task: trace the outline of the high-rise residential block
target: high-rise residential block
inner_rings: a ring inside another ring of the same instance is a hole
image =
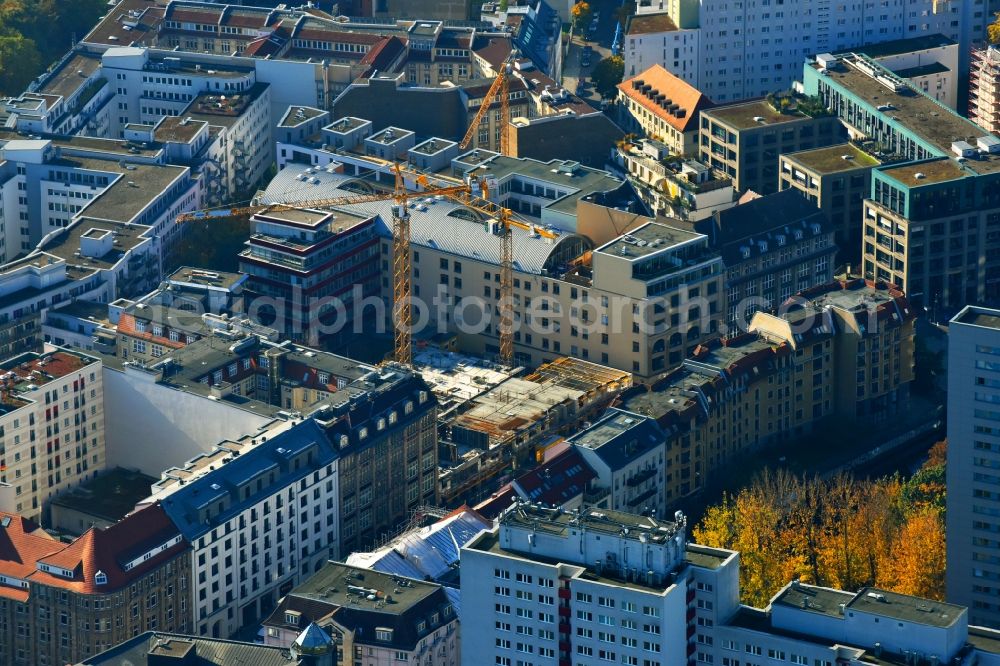
[[[1000,495],[997,489],[997,471],[1000,467],[1000,311],[968,305],[949,322],[948,363],[947,540],[946,592],[948,600],[968,607],[971,622],[1000,628],[1000,604],[996,595],[1000,582],[1000,513],[996,508]]]

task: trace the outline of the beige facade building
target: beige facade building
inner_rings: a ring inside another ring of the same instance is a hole
[[[46,501],[57,494],[95,476],[106,467],[101,360],[78,352],[61,349],[43,354],[30,353],[15,357],[0,365],[3,411],[0,421],[0,485],[0,509],[35,520],[46,519]]]
[[[741,192],[751,190],[762,195],[777,192],[779,183],[779,154],[811,149],[841,142],[846,137],[838,119],[824,110],[815,109],[814,116],[803,113],[801,100],[792,100],[784,108],[777,102],[777,109],[768,99],[717,107],[702,112],[700,122],[700,160],[732,178],[736,189]]]
[[[780,190],[797,189],[821,210],[834,227],[836,243],[839,247],[838,261],[857,261],[861,253],[864,199],[870,195],[872,168],[881,165],[878,160],[852,143],[842,143],[826,147],[782,154],[780,158]]]
[[[893,286],[853,280],[841,283],[834,288],[820,287],[800,294],[805,306],[780,315],[757,313],[749,329],[772,341],[788,344],[797,354],[808,347],[810,337],[832,339],[833,345],[823,371],[824,395],[830,395],[832,411],[838,418],[884,421],[903,409],[913,376],[915,313],[901,291]]]
[[[881,421],[891,417],[904,403],[912,377],[914,314],[900,292],[892,287],[856,281],[826,285],[798,295],[806,307],[781,315],[755,314],[748,333],[698,347],[692,357],[652,386],[652,391],[631,391],[618,403],[623,409],[655,419],[667,436],[664,446],[664,495],[668,504],[699,490],[724,465],[742,453],[788,438],[806,435],[828,418]]]
[[[699,112],[712,106],[711,100],[697,89],[657,64],[618,85],[618,97],[623,124],[667,145],[672,154],[682,156],[696,156],[698,152]]]

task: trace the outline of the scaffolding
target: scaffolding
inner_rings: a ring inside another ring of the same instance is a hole
[[[972,47],[971,54],[968,114],[970,120],[992,133],[1000,132],[1000,50],[991,45],[983,47]]]

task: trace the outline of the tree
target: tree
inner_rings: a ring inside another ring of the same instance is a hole
[[[9,95],[19,95],[35,77],[41,69],[41,56],[33,41],[17,34],[13,36],[0,36],[0,94]]]
[[[593,71],[591,77],[596,90],[602,97],[607,98],[614,96],[617,85],[623,80],[624,72],[624,60],[622,56],[611,56],[598,62]]]
[[[933,509],[924,509],[910,517],[902,527],[893,550],[894,555],[891,559],[891,571],[884,583],[894,591],[905,594],[940,600],[944,598],[945,542],[941,536],[945,528],[940,513]]]
[[[588,2],[579,2],[571,9],[571,14],[575,30],[581,34],[585,34],[591,20],[593,12]]]
[[[996,44],[1000,43],[1000,11],[995,14],[995,20],[987,26],[987,37],[990,44]]]

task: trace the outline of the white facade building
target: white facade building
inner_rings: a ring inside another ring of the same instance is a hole
[[[973,41],[982,39],[991,15],[981,0],[909,0],[893,3],[881,0],[862,0],[836,5],[823,0],[798,0],[784,3],[777,0],[654,0],[641,4],[623,39],[626,75],[634,74],[657,62],[704,93],[716,102],[728,102],[764,96],[768,93],[788,89],[800,75],[803,59],[816,54],[841,51],[862,45],[940,33],[959,43],[960,71],[968,71],[969,51]]]
[[[683,514],[671,522],[606,510],[584,509],[573,513],[520,502],[501,515],[495,528],[483,532],[462,549],[462,624],[480,630],[463,632],[462,664],[512,666],[519,663],[585,666],[614,663],[642,666],[682,664],[712,664],[716,666],[869,666],[873,664],[924,665],[943,664],[995,666],[1000,663],[1000,631],[969,626],[966,607],[870,588],[849,592],[791,582],[776,594],[765,609],[739,605],[739,553],[685,543]]]
[[[285,423],[258,437],[221,443],[215,451],[195,458],[182,468],[167,469],[142,506],[158,501],[192,546],[192,619],[198,635],[230,636],[243,626],[257,622],[286,593],[320,569],[327,560],[339,558],[339,512],[338,453],[313,419],[290,427]]]
[[[738,606],[738,556],[733,552],[698,548],[689,555],[685,545],[686,521],[681,513],[670,522],[606,510],[588,510],[566,513],[558,509],[543,509],[527,504],[517,504],[499,518],[499,524],[463,548],[461,572],[463,665],[527,663],[548,664],[569,663],[585,665],[611,662],[647,666],[685,666],[694,644],[695,627],[732,615]]]
[[[1000,627],[1000,605],[995,593],[1000,586],[1000,549],[995,538],[1000,528],[1000,512],[995,507],[1000,495],[996,490],[997,471],[1000,467],[1000,310],[968,306],[952,319],[949,326],[948,364],[947,545],[946,593],[948,600],[969,607],[970,619],[977,624]]]

